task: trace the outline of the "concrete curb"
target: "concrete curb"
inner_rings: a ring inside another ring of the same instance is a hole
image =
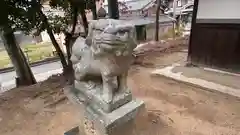
[[[213,91],[215,91],[226,94],[236,97],[240,98],[240,89],[234,88],[220,84],[213,82],[197,78],[190,78],[183,75],[182,74],[181,72],[176,73],[172,72],[172,69],[178,65],[173,65],[161,69],[157,69],[151,72],[152,75],[157,75],[183,83],[184,83],[191,86],[196,87],[207,90],[215,92]]]
[[[36,79],[37,82],[41,82],[47,79],[51,76],[54,75],[63,73],[62,72],[62,68],[58,68],[60,69],[57,69],[49,71],[42,73],[36,74],[34,75]],[[8,81],[2,82],[0,82],[0,94],[11,89],[16,87],[15,83],[15,79],[13,79]]]
[[[54,57],[52,58],[48,58],[44,60],[39,61],[31,63],[30,64],[31,67],[33,67],[46,64],[59,61],[59,58],[58,57]],[[5,73],[9,72],[14,71],[14,67],[7,67],[9,68],[4,68],[0,69],[0,73]]]

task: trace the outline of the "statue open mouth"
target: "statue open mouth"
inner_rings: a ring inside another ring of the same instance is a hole
[[[118,45],[122,45],[127,44],[128,40],[128,33],[120,34],[115,35],[107,33],[104,33],[100,35],[95,37],[95,43],[100,44]]]
[[[127,44],[127,41],[113,40],[115,41],[111,40],[104,40],[106,39],[102,40],[101,39],[99,40],[96,39],[95,42],[97,44],[104,44],[114,46],[121,46]]]

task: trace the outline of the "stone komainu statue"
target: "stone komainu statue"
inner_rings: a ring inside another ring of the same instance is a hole
[[[123,21],[111,19],[102,19],[98,20],[95,20],[90,24],[89,29],[89,33],[86,39],[79,37],[74,44],[72,50],[72,55],[71,60],[72,60],[75,73],[75,79],[79,82],[84,83],[85,89],[89,90],[94,89],[97,87],[101,87],[101,94],[102,100],[107,103],[111,103],[115,94],[118,92],[130,92],[127,87],[127,74],[128,70],[134,59],[132,54],[133,50],[136,46],[135,35],[135,31],[134,26]]]

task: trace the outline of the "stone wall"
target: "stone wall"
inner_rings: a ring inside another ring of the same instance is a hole
[[[151,24],[147,26],[146,29],[147,30],[146,35],[147,35],[146,39],[147,41],[154,40],[155,38],[155,28],[156,30],[155,26],[156,28],[155,24]],[[167,33],[169,30],[173,28],[173,24],[171,23],[167,23],[165,24],[160,24],[159,27],[159,39],[161,39],[163,35]]]

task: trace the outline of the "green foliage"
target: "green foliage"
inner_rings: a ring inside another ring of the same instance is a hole
[[[42,4],[48,0],[46,0],[0,0],[1,16],[2,17],[0,23],[1,28],[2,28],[7,25],[11,27],[14,31],[19,30],[23,31],[26,34],[30,34],[34,31],[38,31],[36,32],[37,36],[39,34],[46,29],[43,24],[41,16],[39,12],[42,10]],[[58,10],[64,12],[63,16],[51,14],[48,14],[47,17],[51,27],[55,33],[57,33],[64,32],[68,27],[70,25],[74,23],[73,20],[75,14],[79,14],[80,9],[91,9],[94,5],[96,0],[49,0],[49,4],[52,9]],[[77,12],[73,9],[78,9]]]
[[[72,8],[73,8],[71,3],[67,0],[50,0],[49,4],[52,9],[56,9],[56,10],[64,12],[64,14],[63,16],[59,15],[56,15],[50,14],[47,16],[50,24],[55,34],[56,33],[65,32],[70,24],[72,24],[73,12]]]
[[[51,25],[51,26],[55,33],[66,32],[70,33],[71,30],[69,30],[70,26],[72,26],[77,20],[74,19],[76,15],[78,17],[81,11],[85,12],[85,9],[90,9],[94,7],[95,5],[95,1],[97,0],[50,0],[49,3],[51,8],[54,9],[59,10],[64,12],[64,14],[63,16],[57,15],[48,15],[48,19]]]
[[[36,12],[36,8],[33,8],[36,6],[33,6],[33,2],[28,0],[1,0],[0,7],[2,9],[0,15],[1,13],[1,21],[0,25],[1,29],[11,28],[11,30],[15,31],[20,30],[28,34],[34,29],[32,28],[38,27],[40,24],[38,20],[39,20],[39,16],[34,14]]]
[[[91,9],[96,6],[93,5],[97,2],[95,1],[100,1],[98,0],[86,0],[86,9]]]

